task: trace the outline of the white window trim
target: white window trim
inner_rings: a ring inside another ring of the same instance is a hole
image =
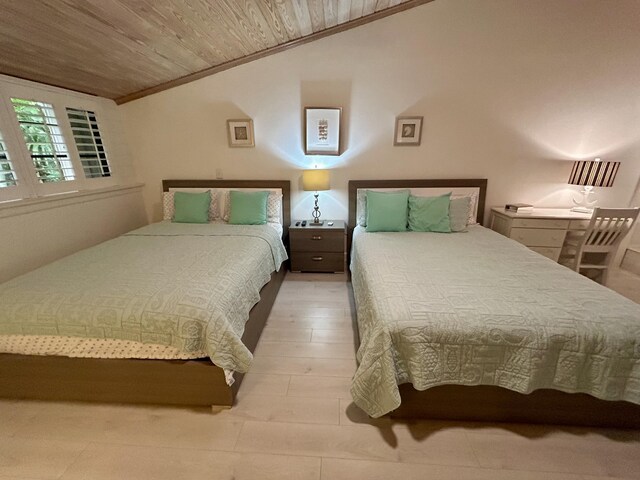
[[[0,202],[0,219],[15,216],[61,207],[69,205],[87,202],[141,191],[144,186],[141,182],[136,184],[124,186],[113,186],[104,188],[63,193],[50,196],[10,201]]]

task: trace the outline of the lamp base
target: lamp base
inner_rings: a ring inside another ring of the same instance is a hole
[[[323,220],[315,219],[308,222],[309,227],[310,226],[321,226],[325,223],[324,222]]]
[[[580,206],[575,206],[569,211],[580,213],[584,213],[589,214],[593,213],[593,208],[591,208]]]

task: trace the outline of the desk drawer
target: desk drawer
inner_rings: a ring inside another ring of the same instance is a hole
[[[572,220],[570,223],[569,229],[572,230],[586,230],[589,225],[590,221],[591,220]]]
[[[343,272],[345,259],[344,252],[338,253],[316,252],[296,252],[291,259],[291,270],[294,271],[331,272]]]
[[[518,218],[514,218],[512,222],[512,227],[525,228],[557,229],[564,229],[566,230],[569,226],[569,220],[551,219],[536,219]]]
[[[298,252],[329,252],[344,253],[344,249],[345,235],[344,230],[325,231],[319,230],[296,230],[290,232],[290,245],[292,250]]]
[[[512,228],[509,237],[527,246],[548,247],[562,247],[565,238],[566,232],[565,230],[544,229],[524,228]]]
[[[561,247],[529,247],[529,249],[538,253],[557,262],[559,258],[561,251]]]

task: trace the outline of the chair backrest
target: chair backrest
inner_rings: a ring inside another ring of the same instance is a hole
[[[595,208],[592,218],[583,238],[581,243],[584,250],[594,249],[603,251],[615,249],[632,228],[640,213],[640,208]]]

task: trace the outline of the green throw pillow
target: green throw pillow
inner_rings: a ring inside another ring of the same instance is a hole
[[[450,193],[447,194],[435,197],[422,197],[410,196],[409,201],[409,229],[413,231],[422,232],[432,232],[451,233],[449,213]]]
[[[367,215],[367,219],[366,232],[373,232],[384,231],[389,232],[395,232],[406,231],[407,227],[407,216],[409,192],[380,192],[368,190],[366,195]]]
[[[269,192],[267,191],[246,192],[240,191],[230,191],[230,205],[229,224],[256,225],[266,224],[267,220],[267,203]]]
[[[208,218],[211,199],[210,191],[199,193],[174,192],[174,216],[172,221],[178,223],[208,223]]]

